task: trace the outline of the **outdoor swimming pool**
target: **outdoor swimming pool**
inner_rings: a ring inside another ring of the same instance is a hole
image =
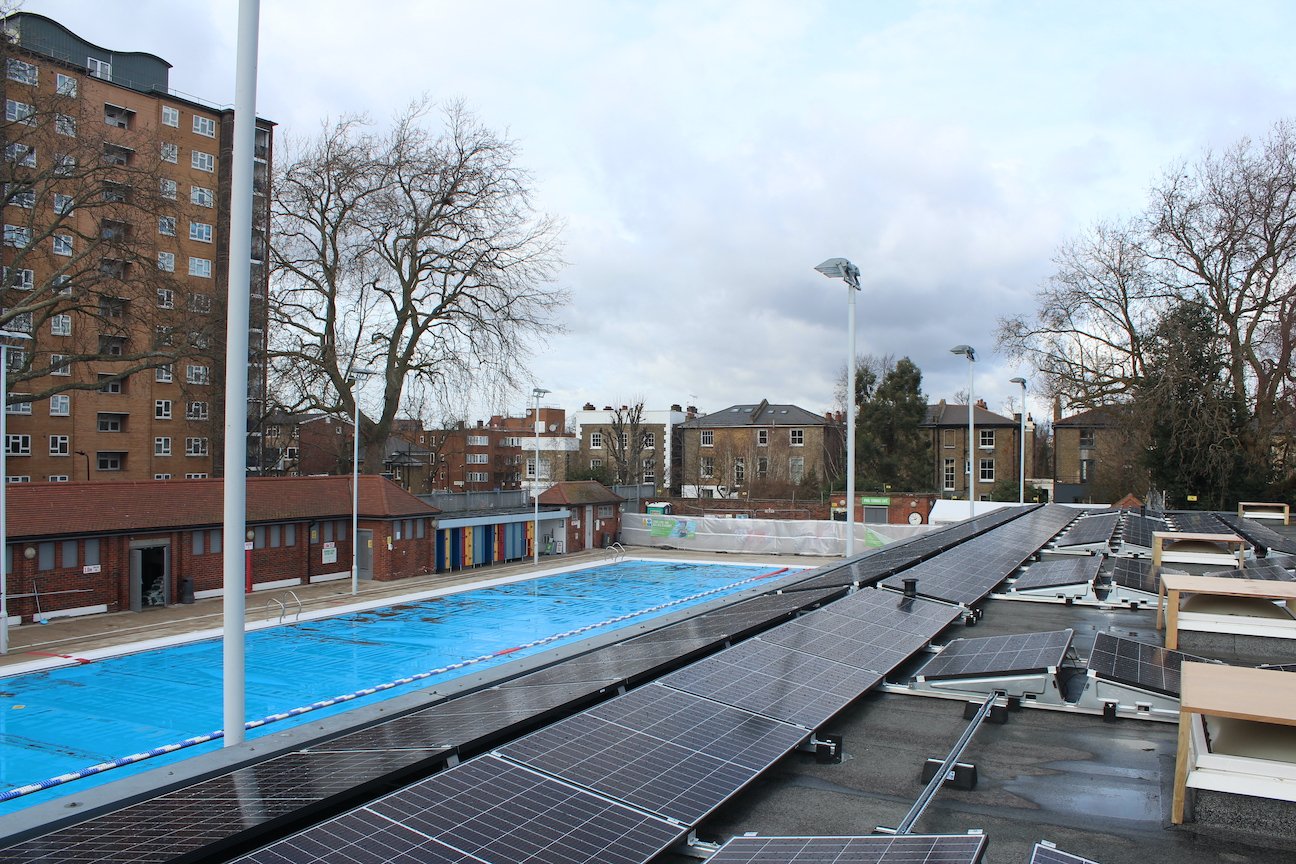
[[[407,693],[749,588],[779,567],[633,560],[566,572],[249,632],[246,641],[246,715],[252,721],[327,699],[470,660],[476,662],[399,687],[252,729],[250,738]],[[219,638],[121,655],[78,665],[0,679],[0,792],[218,730],[222,722],[222,647]],[[0,815],[221,747],[219,739],[0,803]],[[543,644],[511,650],[541,640]]]

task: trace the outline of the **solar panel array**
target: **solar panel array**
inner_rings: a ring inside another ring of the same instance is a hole
[[[708,864],[830,864],[977,864],[982,860],[987,844],[986,835],[919,835],[824,837],[767,837],[751,836],[735,837],[726,843],[708,859]]]
[[[594,791],[687,824],[696,823],[809,736],[808,730],[658,684],[650,684],[505,745],[498,752],[505,757]]]
[[[1071,643],[1073,630],[1068,629],[1057,631],[953,640],[918,672],[918,681],[1036,673],[1055,669],[1060,665]]]
[[[885,586],[901,589],[906,578],[918,578],[917,591],[921,595],[960,604],[968,605],[978,602],[1075,518],[1075,511],[1060,505],[1044,505],[998,528],[966,542],[955,549],[936,556],[884,581]]]
[[[1216,513],[1199,511],[1179,511],[1166,514],[1168,520],[1173,526],[1174,530],[1193,533],[1232,533],[1232,528],[1224,523]]]
[[[1036,844],[1033,849],[1028,864],[1099,864],[1093,860],[1062,851],[1050,844],[1041,843]]]
[[[1123,524],[1121,534],[1122,544],[1151,549],[1154,541],[1153,532],[1169,530],[1166,520],[1145,516],[1135,513],[1126,513]]]
[[[1211,571],[1205,574],[1212,577],[1291,582],[1296,580],[1296,575],[1282,566],[1280,562],[1267,559],[1260,559],[1249,564],[1244,568],[1234,568],[1218,571]]]
[[[1058,547],[1069,547],[1098,544],[1110,544],[1119,523],[1120,513],[1105,513],[1100,515],[1084,517],[1076,521],[1058,541]]]
[[[1152,594],[1158,594],[1158,579],[1153,573],[1150,559],[1117,558],[1111,576],[1113,583],[1123,587]]]
[[[1017,591],[1093,583],[1102,565],[1102,558],[1098,556],[1077,557],[1049,559],[1032,564],[1011,585],[1012,590]]]
[[[1296,540],[1285,536],[1257,520],[1246,518],[1240,518],[1234,514],[1221,514],[1220,518],[1230,529],[1243,536],[1259,552],[1267,554],[1269,550],[1291,554],[1296,552]]]
[[[1088,668],[1102,678],[1139,687],[1163,694],[1177,697],[1180,692],[1180,666],[1185,661],[1211,662],[1197,656],[1144,643],[1106,633],[1097,633]]]

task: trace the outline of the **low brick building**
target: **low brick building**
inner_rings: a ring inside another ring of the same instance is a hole
[[[617,540],[620,530],[620,505],[626,500],[596,481],[563,481],[555,484],[539,496],[539,503],[546,507],[558,506],[566,509],[569,514],[562,524],[565,531],[562,548],[552,550],[558,553],[571,553],[593,548],[603,548]]]
[[[179,602],[188,596],[207,597],[223,594],[223,559],[228,550],[222,529],[223,480],[172,481],[164,483],[145,481],[105,483],[15,484],[8,488],[9,613],[12,623],[56,616],[145,609]],[[274,589],[349,577],[351,564],[351,477],[255,477],[247,480],[247,537],[233,540],[238,554],[245,557],[247,591]],[[382,477],[367,475],[359,478],[359,571],[362,579],[393,580],[432,571],[435,509]]]

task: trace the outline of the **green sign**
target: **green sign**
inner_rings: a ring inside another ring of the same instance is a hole
[[[891,502],[891,498],[884,496],[862,496],[860,500],[861,505],[866,506],[890,506]]]

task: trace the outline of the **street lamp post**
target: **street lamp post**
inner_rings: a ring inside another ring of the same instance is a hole
[[[846,283],[848,304],[848,354],[846,395],[847,431],[846,528],[844,556],[848,558],[853,555],[854,541],[854,503],[856,475],[855,442],[855,418],[856,294],[859,290],[859,268],[844,258],[831,258],[814,267],[817,271],[830,278],[840,278]]]
[[[351,576],[351,593],[354,597],[358,592],[358,487],[359,473],[360,411],[358,393],[360,377],[377,374],[377,370],[361,367],[352,367],[349,371],[347,379],[351,387],[354,406],[353,431],[352,509],[352,553]]]
[[[538,499],[540,480],[540,434],[542,430],[542,425],[539,414],[540,398],[552,391],[535,386],[532,393],[534,400],[533,426],[535,435],[535,449],[534,476],[535,484],[532,489],[534,510],[533,539],[533,564],[538,567],[540,538],[539,529],[539,503]]]
[[[7,428],[7,395],[8,347],[4,339],[31,339],[29,334],[0,329],[0,555],[4,555],[0,567],[0,656],[8,653],[9,640],[8,636],[9,618],[7,603],[7,592],[10,557],[7,547],[7,504],[6,500],[7,472],[6,456],[8,447]]]
[[[1020,417],[1019,440],[1019,505],[1024,504],[1024,495],[1025,433],[1026,399],[1027,380],[1023,377],[1010,378],[1011,383],[1019,384],[1022,392],[1022,399]]]
[[[975,499],[974,448],[975,444],[973,439],[974,433],[973,364],[975,360],[975,349],[968,345],[959,345],[950,349],[951,353],[964,356],[968,362],[968,421],[967,472],[969,511],[969,518],[975,517]]]

